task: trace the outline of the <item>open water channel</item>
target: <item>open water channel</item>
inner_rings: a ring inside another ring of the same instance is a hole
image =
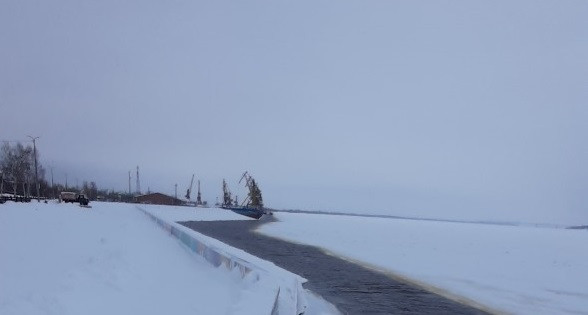
[[[180,223],[189,228],[233,246],[265,260],[270,261],[283,268],[301,276],[308,280],[304,287],[316,293],[335,306],[344,314],[486,314],[485,312],[469,306],[461,304],[408,283],[400,281],[381,273],[325,253],[322,249],[312,246],[292,243],[260,234],[253,231],[265,221],[192,221]]]

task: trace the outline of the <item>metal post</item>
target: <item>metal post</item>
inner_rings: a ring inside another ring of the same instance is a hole
[[[53,167],[51,167],[51,186],[52,198],[55,199],[55,193],[54,182],[53,171]]]
[[[38,181],[38,175],[37,162],[36,143],[36,139],[40,138],[37,136],[38,137],[27,136],[32,139],[34,147],[34,153],[35,171],[35,182],[37,198],[38,203],[40,200],[40,196],[39,189],[40,189]]]
[[[140,185],[139,170],[139,166],[137,166],[136,171],[136,183],[137,195],[140,195],[141,193]]]
[[[12,171],[13,185],[13,196],[15,201],[17,197],[17,180],[15,174],[14,176],[15,172],[14,169],[14,165],[12,165]]]

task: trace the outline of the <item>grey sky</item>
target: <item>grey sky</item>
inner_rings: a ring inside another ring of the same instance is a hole
[[[235,182],[243,170],[250,170],[260,183],[267,205],[280,208],[307,208],[442,216],[465,211],[481,217],[529,220],[581,216],[588,221],[588,145],[586,141],[588,114],[588,1],[113,1],[3,1],[0,5],[0,140],[26,139],[27,133],[42,136],[38,143],[44,166],[54,165],[56,178],[95,180],[100,187],[127,189],[127,171],[141,166],[142,188],[171,193],[176,182],[183,193],[193,172],[203,180],[205,196],[211,202],[219,194],[222,177]]]

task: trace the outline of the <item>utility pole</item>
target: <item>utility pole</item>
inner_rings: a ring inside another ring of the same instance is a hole
[[[140,195],[141,193],[140,185],[139,170],[139,166],[137,166],[136,171],[136,183],[137,195]]]
[[[178,184],[176,182],[175,187],[175,197],[174,204],[176,204],[177,196],[177,188]]]
[[[53,168],[51,165],[51,184],[52,198],[56,199],[55,198],[55,194],[54,183],[53,171]]]
[[[66,172],[65,174],[65,189],[67,192],[68,188],[68,176]]]
[[[131,194],[131,171],[128,171],[128,190],[130,196]]]
[[[36,140],[40,137],[36,136],[38,137],[27,136],[33,141],[34,148],[34,152],[35,172],[35,182],[37,197],[37,201],[40,202],[40,196],[39,189],[40,189],[38,181],[38,176],[37,161],[36,144]]]

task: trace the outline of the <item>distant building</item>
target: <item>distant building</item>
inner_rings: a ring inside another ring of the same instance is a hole
[[[184,201],[175,198],[161,193],[149,193],[151,194],[140,195],[135,197],[135,201],[138,203],[145,204],[168,205],[183,205]]]

